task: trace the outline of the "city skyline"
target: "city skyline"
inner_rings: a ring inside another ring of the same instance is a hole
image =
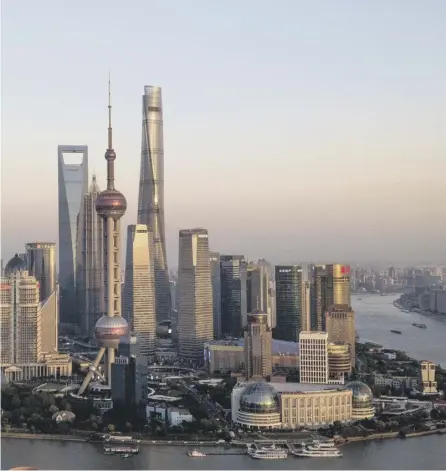
[[[322,10],[305,2],[287,3],[288,9],[271,9],[264,3],[257,4],[255,19],[245,4],[234,27],[242,36],[223,34],[227,19],[232,17],[231,7],[202,5],[209,21],[204,24],[194,17],[201,2],[178,13],[191,21],[166,20],[168,6],[151,4],[151,14],[158,19],[153,34],[161,40],[150,62],[130,59],[128,49],[139,58],[145,49],[144,13],[135,17],[133,10],[121,12],[116,2],[98,2],[86,12],[83,1],[67,15],[56,2],[24,3],[17,7],[13,2],[3,5],[3,169],[2,193],[5,201],[13,196],[17,181],[29,188],[37,177],[53,184],[39,186],[39,198],[47,214],[37,216],[24,198],[14,198],[14,207],[3,204],[2,249],[6,260],[29,240],[57,240],[57,171],[53,151],[60,143],[89,144],[90,174],[97,170],[99,186],[105,187],[104,169],[100,166],[104,130],[102,108],[104,74],[112,67],[117,98],[117,144],[125,158],[116,164],[130,205],[122,225],[135,224],[140,150],[140,88],[146,83],[156,83],[164,88],[166,230],[168,265],[175,267],[178,259],[177,234],[180,228],[202,226],[209,229],[211,249],[224,253],[243,253],[249,260],[263,257],[276,264],[292,264],[301,261],[435,260],[443,255],[442,245],[446,232],[442,209],[442,177],[446,163],[442,123],[446,122],[443,85],[446,75],[444,63],[445,32],[441,25],[445,4],[434,3],[428,11],[411,2],[382,5],[344,1]],[[114,47],[93,41],[107,27],[97,21],[107,4],[111,24],[121,27],[124,19],[131,19],[135,27]],[[70,67],[81,70],[80,64],[91,63],[89,76],[54,73],[61,59],[59,47],[70,57]],[[87,16],[82,38],[65,34],[65,30]],[[250,181],[264,182],[269,191],[251,192],[247,187]],[[273,22],[283,25],[280,34],[264,35]],[[172,31],[182,35],[184,42],[168,38]],[[28,72],[38,59],[41,63],[31,78]],[[257,47],[265,47],[271,54],[258,55]],[[327,203],[327,197],[340,210],[336,212]],[[191,65],[178,81],[178,70],[183,70]],[[339,174],[346,189],[339,190]],[[394,22],[398,22],[400,34],[395,34]],[[204,56],[207,68],[198,67]],[[299,217],[289,219],[290,211]],[[267,212],[269,225],[263,224]],[[232,112],[236,102],[239,113]]]

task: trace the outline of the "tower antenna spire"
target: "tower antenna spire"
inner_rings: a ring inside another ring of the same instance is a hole
[[[108,106],[109,116],[108,137],[108,149],[111,150],[113,149],[112,144],[112,133],[111,112],[112,108],[111,103],[111,85],[110,72],[109,70],[108,90]]]

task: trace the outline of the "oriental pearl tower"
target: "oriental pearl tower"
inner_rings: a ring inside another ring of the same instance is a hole
[[[104,242],[105,252],[104,263],[107,313],[98,320],[95,327],[95,335],[100,347],[98,354],[78,392],[79,395],[83,394],[88,384],[99,365],[103,356],[106,352],[105,369],[105,375],[111,387],[111,366],[115,358],[115,351],[118,347],[120,338],[128,335],[129,330],[127,322],[121,315],[120,250],[120,219],[125,213],[127,206],[126,200],[123,194],[114,188],[114,163],[116,155],[112,145],[111,105],[110,94],[110,79],[109,81],[109,106],[108,147],[105,154],[105,158],[107,162],[107,189],[99,194],[96,201],[96,211],[104,220]]]

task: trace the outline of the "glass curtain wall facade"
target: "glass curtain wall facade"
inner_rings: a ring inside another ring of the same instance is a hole
[[[242,336],[244,327],[247,325],[247,264],[243,255],[220,255],[220,262],[221,294],[221,314],[222,334],[227,336],[238,337]]]
[[[157,323],[169,319],[171,314],[171,303],[169,279],[166,251],[165,224],[164,219],[164,158],[162,92],[160,87],[148,86],[144,87],[143,104],[142,138],[140,176],[138,206],[138,224],[145,224],[153,235],[153,253]]]
[[[81,276],[82,266],[82,246],[84,227],[84,196],[88,190],[88,146],[68,146],[60,145],[58,149],[58,199],[59,221],[59,274],[60,296],[60,322],[80,324],[81,320],[77,305],[77,293],[78,281]],[[81,158],[79,163],[65,163],[64,154],[78,154]]]

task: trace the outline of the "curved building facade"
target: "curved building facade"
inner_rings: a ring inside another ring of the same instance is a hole
[[[347,423],[352,421],[352,391],[338,385],[320,385],[293,383],[273,383],[260,382],[256,383],[239,383],[234,387],[231,399],[232,419],[235,424],[250,429],[279,429],[318,428],[330,425],[336,421]]]
[[[328,361],[329,375],[330,379],[338,379],[342,378],[346,375],[348,375],[351,371],[350,354],[349,345],[344,344],[328,343]]]
[[[357,421],[362,420],[369,419],[373,418],[375,414],[375,410],[372,404],[373,396],[371,389],[364,383],[359,381],[355,381],[348,383],[345,387],[346,390],[352,390],[352,420]]]
[[[164,158],[162,92],[160,87],[152,86],[144,86],[141,155],[140,178],[138,204],[138,224],[145,224],[153,234],[153,256],[157,323],[170,318],[171,301],[166,248],[164,213]]]

